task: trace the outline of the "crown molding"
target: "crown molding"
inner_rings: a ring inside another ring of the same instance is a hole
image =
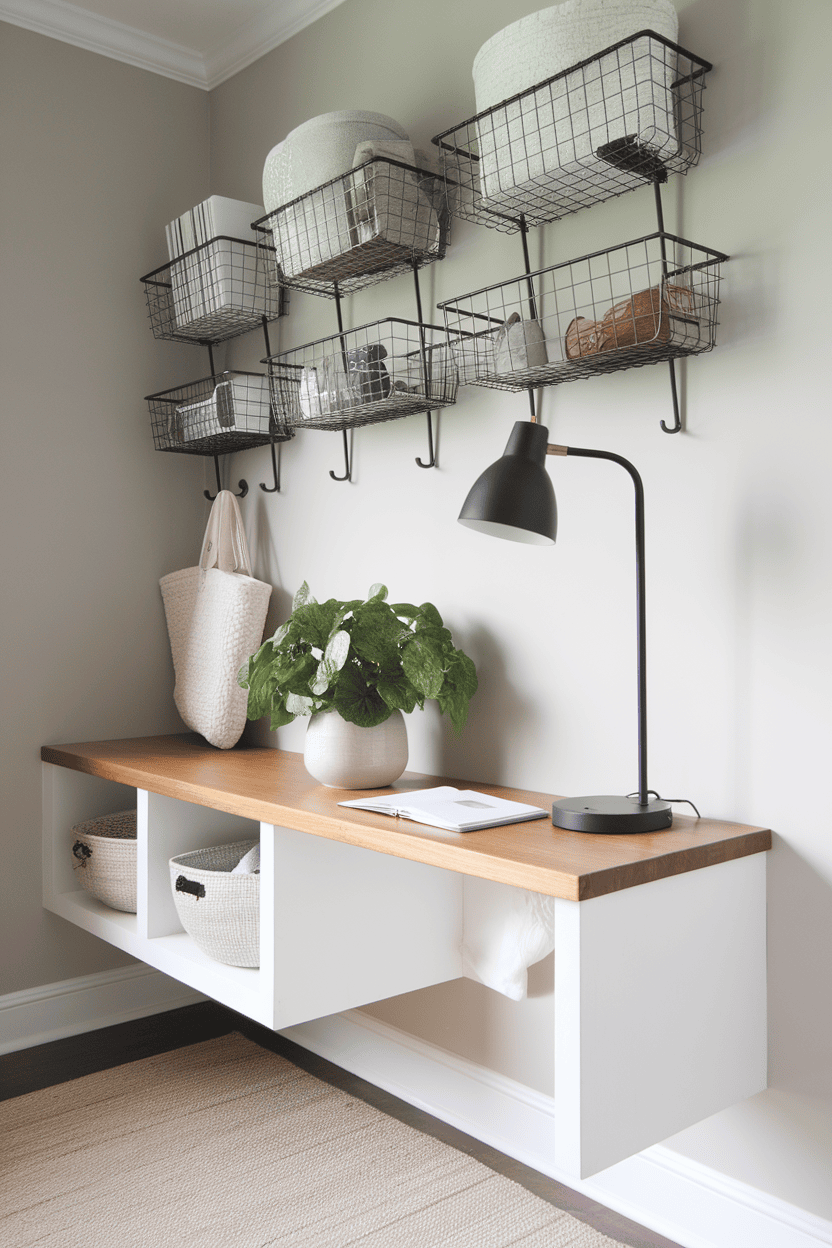
[[[135,28],[91,12],[62,0],[0,0],[0,19],[35,32],[202,89],[209,89],[204,58],[192,49],[145,33]]]
[[[273,5],[241,26],[234,37],[224,45],[208,53],[205,58],[207,89],[213,89],[341,4],[344,0],[282,0],[281,5]]]
[[[284,0],[244,23],[230,40],[204,55],[194,49],[151,35],[131,26],[97,14],[64,0],[0,0],[0,19],[35,32],[205,90],[211,90],[338,6],[344,0]]]

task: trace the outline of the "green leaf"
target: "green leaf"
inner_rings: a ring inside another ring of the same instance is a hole
[[[370,587],[368,594],[367,601],[379,600],[382,601],[386,600],[388,593],[387,587],[382,583],[376,583]]]
[[[349,665],[341,673],[335,693],[334,706],[343,719],[363,727],[373,727],[383,722],[393,713],[374,687],[368,683],[357,665]]]
[[[350,634],[342,629],[331,636],[311,687],[312,694],[320,695],[326,692],[338,672],[344,667],[349,653],[351,641]]]
[[[292,657],[288,655],[283,665],[274,669],[278,687],[283,694],[295,693],[301,696],[308,696],[310,691],[309,684],[318,667],[318,662],[311,653],[307,652]]]
[[[309,603],[314,603],[315,599],[311,595],[308,584],[305,580],[296,593],[293,600],[292,607],[293,613],[300,607]]]
[[[436,607],[431,602],[426,602],[420,605],[420,611],[426,622],[440,628],[443,627],[443,621],[441,616]]]
[[[377,687],[379,695],[387,705],[393,710],[397,709],[406,714],[412,713],[417,705],[423,705],[424,699],[404,675],[400,674],[390,678],[382,678],[378,680]]]
[[[273,636],[267,644],[271,644],[275,649],[279,647],[290,632],[291,626],[291,620],[278,627]]]
[[[317,709],[316,700],[310,697],[296,694],[290,692],[286,697],[286,706],[287,712],[293,715],[302,717],[310,715]]]
[[[408,603],[400,603],[396,604],[391,604],[391,608],[395,615],[409,620],[413,620],[419,618],[421,614],[420,608]]]
[[[383,667],[399,665],[398,643],[405,633],[404,627],[387,604],[374,598],[355,610],[351,635],[352,645],[357,656],[362,659]]]
[[[437,699],[440,711],[450,717],[455,732],[459,735],[467,722],[470,700],[477,690],[478,684],[475,666],[468,656],[460,651],[455,651],[449,658],[445,676],[445,683]]]
[[[465,695],[470,699],[478,690],[478,680],[475,665],[469,657],[461,651],[456,650],[448,659],[445,676],[445,687]]]
[[[293,721],[295,717],[293,713],[288,711],[282,700],[274,705],[271,712],[271,719],[270,726],[272,731],[276,731],[279,728],[287,725]]]
[[[331,599],[322,604],[311,602],[293,611],[292,623],[298,634],[305,641],[322,651],[325,650],[341,605],[337,600]]]
[[[438,704],[441,712],[448,715],[456,734],[460,735],[467,721],[469,706],[469,699],[466,695],[453,691],[446,693],[441,693],[437,699]]]
[[[415,636],[404,647],[401,653],[404,673],[419,692],[430,698],[436,698],[442,688],[444,681],[444,665],[442,652],[431,640]]]

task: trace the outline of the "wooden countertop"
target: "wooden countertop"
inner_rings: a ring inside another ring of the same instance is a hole
[[[43,761],[226,812],[397,856],[571,900],[583,900],[769,849],[772,835],[768,829],[674,814],[671,829],[639,835],[591,835],[555,829],[548,818],[469,833],[453,833],[401,819],[338,807],[337,802],[359,794],[322,787],[306,772],[301,754],[242,745],[225,752],[210,746],[194,733],[123,740],[47,746],[40,751]],[[400,792],[448,783],[547,808],[556,795],[533,792],[406,772],[391,788]]]

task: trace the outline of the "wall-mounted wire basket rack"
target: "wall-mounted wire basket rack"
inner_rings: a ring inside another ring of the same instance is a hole
[[[510,233],[521,225],[542,225],[647,184],[666,181],[671,173],[684,173],[698,162],[701,146],[702,94],[710,64],[654,32],[643,31],[434,137],[440,154],[451,214]]]
[[[444,257],[448,241],[449,223],[446,191],[442,177],[393,160],[377,157],[277,209],[253,224],[264,250],[265,265],[271,281],[327,297],[359,290]]]
[[[440,303],[444,313],[462,383],[515,391],[556,384],[709,351],[715,344],[721,266],[728,256],[668,234],[656,233]]]
[[[444,328],[393,318],[388,318],[274,355],[267,360],[274,409],[280,421],[292,428],[340,430],[387,421],[448,406],[456,401],[458,378],[456,363]]]
[[[193,249],[142,278],[152,331],[155,337],[193,343],[221,342],[260,326],[264,320],[274,320],[288,311],[288,295],[286,289],[268,280],[267,274],[274,269],[274,260],[269,267],[266,245],[259,247],[254,240],[241,240],[229,237],[219,237]]]
[[[147,396],[155,448],[159,450],[210,456],[217,456],[290,439],[294,432],[273,418],[270,400],[269,380],[265,374],[227,370],[184,385]]]

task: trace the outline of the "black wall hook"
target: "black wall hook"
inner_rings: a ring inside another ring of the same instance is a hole
[[[260,482],[260,489],[265,492],[280,492],[281,487],[280,474],[280,447],[279,443],[276,454],[274,437],[270,442],[271,455],[274,478],[274,486],[269,486]]]
[[[419,456],[415,460],[416,464],[421,468],[433,468],[436,464],[436,459],[434,445],[432,421],[432,411],[427,412],[428,439],[429,445],[429,462],[425,463]]]
[[[218,456],[213,456],[214,462],[217,486],[217,494],[222,490]],[[243,478],[238,483],[239,487],[239,491],[235,496],[239,498],[244,498],[248,492],[248,484]],[[217,496],[212,494],[207,489],[203,492],[206,499],[213,502]]]
[[[660,427],[665,433],[672,434],[678,433],[682,428],[679,406],[675,370],[675,361],[671,359],[669,364],[674,421],[673,425],[668,426],[663,419],[660,422]]]
[[[664,179],[657,175],[654,179],[654,194],[661,250],[663,277],[666,282],[668,276],[668,267],[664,234],[664,224],[660,183],[666,180],[666,173]],[[675,369],[675,360],[669,359],[669,365],[674,421],[673,425],[667,425],[663,418],[660,422],[660,427],[666,434],[674,434],[680,432],[682,428],[678,398]]]
[[[329,474],[332,479],[336,481],[351,481],[351,468],[348,439],[346,429],[342,430],[346,473],[341,476],[337,475],[332,469]]]

